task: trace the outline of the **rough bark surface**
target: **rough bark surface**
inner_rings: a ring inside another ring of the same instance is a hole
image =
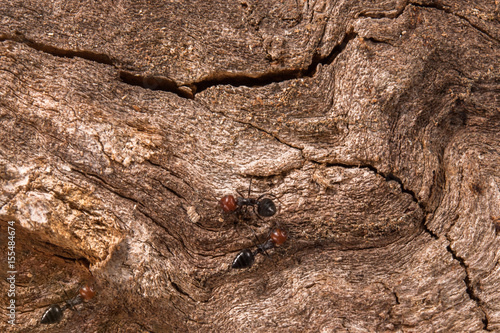
[[[7,221],[16,221],[16,326],[10,326],[3,306],[0,328],[22,332],[185,332],[287,331],[292,332],[471,332],[500,330],[500,31],[499,1],[462,0],[312,1],[54,1],[0,1],[0,201],[2,276],[7,273]],[[267,192],[275,196],[280,210],[275,217],[259,219],[250,211],[242,215],[223,214],[217,202],[224,194],[246,193],[252,179],[252,198]],[[47,306],[73,296],[81,281],[95,279],[98,295],[74,311],[67,310],[61,323],[49,326],[38,323]],[[230,269],[231,260],[244,248],[254,248],[276,224],[290,232],[287,244],[257,258],[251,269]],[[8,285],[2,277],[0,299],[6,305]]]

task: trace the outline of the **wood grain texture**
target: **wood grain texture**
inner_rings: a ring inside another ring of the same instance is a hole
[[[468,332],[500,330],[500,242],[500,126],[499,7],[494,1],[238,1],[191,2],[177,1],[31,2],[21,0],[0,5],[0,212],[2,245],[9,220],[17,223],[17,332],[108,332],[218,332],[222,331],[353,332]],[[252,179],[252,198],[270,192],[280,209],[275,217],[258,219],[251,210],[240,215],[222,213],[217,200],[227,194],[246,193]],[[43,327],[38,321],[48,306],[74,296],[80,282],[93,278],[98,288],[96,298],[78,307],[79,312],[67,310],[61,323]],[[289,242],[258,257],[250,269],[231,270],[231,262],[243,248],[254,248],[277,224],[290,234]],[[1,282],[1,300],[7,302],[7,283]],[[4,311],[0,327],[11,329]],[[0,253],[6,258],[7,246],[1,245]]]

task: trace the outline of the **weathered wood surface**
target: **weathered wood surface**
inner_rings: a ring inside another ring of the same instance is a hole
[[[500,330],[500,241],[496,232],[500,229],[500,29],[498,1],[271,1],[77,1],[2,1],[0,8],[0,205],[2,258],[6,257],[6,221],[16,221],[17,306],[16,331],[39,332],[49,329],[37,323],[48,305],[65,300],[64,290],[74,294],[80,282],[93,277],[98,287],[97,297],[49,328],[60,332],[272,331],[351,332],[467,332]],[[253,178],[253,196],[268,192],[279,198],[280,212],[276,217],[260,220],[248,213],[239,220],[220,211],[216,201],[226,194],[246,191]],[[261,240],[276,223],[290,231],[289,243],[258,258],[251,269],[233,270],[228,267],[240,249],[256,246],[253,230]],[[7,302],[6,283],[2,282],[1,303]],[[1,328],[11,328],[3,311]],[[2,274],[8,271],[2,259]]]

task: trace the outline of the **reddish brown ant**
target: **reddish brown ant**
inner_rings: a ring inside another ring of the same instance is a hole
[[[276,197],[271,194],[264,194],[260,196],[256,199],[254,198],[250,198],[252,179],[250,181],[247,198],[243,197],[239,192],[237,193],[241,196],[236,198],[232,195],[226,195],[220,199],[219,203],[224,212],[228,213],[232,212],[251,206],[255,214],[260,217],[270,217],[276,214],[277,210],[273,200],[269,198],[264,198],[267,196]]]
[[[51,305],[44,313],[41,318],[40,322],[43,324],[54,324],[60,322],[63,317],[63,313],[66,309],[71,308],[73,309],[76,305],[82,304],[84,301],[88,301],[95,296],[95,292],[92,285],[86,283],[80,287],[78,296],[77,294],[73,299],[66,300],[66,305],[65,303],[62,307],[57,304]]]
[[[247,249],[242,250],[235,258],[232,263],[232,268],[235,269],[248,268],[254,263],[255,257],[258,253],[262,253],[275,247],[280,246],[286,242],[288,235],[286,231],[282,229],[276,228],[271,231],[271,232],[267,241],[262,244],[258,245],[256,250],[252,252],[251,250]]]

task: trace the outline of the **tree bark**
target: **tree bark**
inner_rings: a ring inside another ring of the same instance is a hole
[[[500,330],[500,241],[500,26],[498,1],[407,0],[367,1],[117,1],[27,1],[2,1],[0,12],[0,201],[2,276],[15,269],[15,298],[8,296],[10,284],[2,278],[1,304],[16,300],[15,326],[8,323],[10,312],[3,312],[0,328],[22,332],[206,332],[236,331],[343,332],[468,332]],[[246,195],[251,181],[251,198],[268,193],[280,209],[274,217],[258,217],[251,208],[234,214],[222,212],[217,201],[226,194]],[[49,305],[62,304],[77,293],[80,282],[94,280],[97,296],[77,307],[78,311],[65,310],[62,322],[46,326],[38,322]],[[288,242],[257,256],[251,268],[231,269],[231,262],[242,249],[255,249],[276,225],[289,232]],[[8,231],[15,228],[15,266],[8,267]]]

